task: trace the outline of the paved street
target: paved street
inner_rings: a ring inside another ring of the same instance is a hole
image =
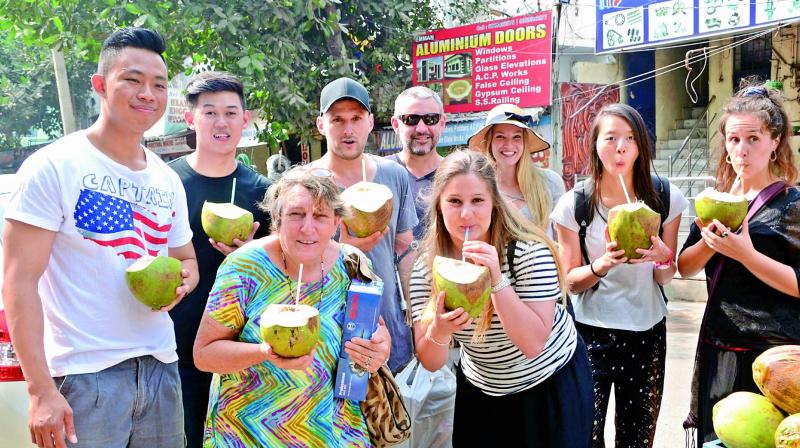
[[[685,437],[682,423],[688,412],[689,391],[697,336],[705,302],[676,301],[669,301],[669,315],[667,321],[667,353],[665,383],[665,388],[655,441],[655,448],[679,448],[684,446]],[[613,447],[613,415],[609,414],[607,419],[606,434],[606,446]]]

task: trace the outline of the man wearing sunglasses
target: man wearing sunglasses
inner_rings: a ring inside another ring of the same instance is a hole
[[[386,157],[402,165],[406,169],[415,203],[419,223],[414,229],[413,233],[416,241],[420,239],[425,228],[427,204],[423,199],[426,191],[430,189],[436,170],[444,158],[435,151],[446,121],[442,101],[438,94],[425,86],[414,86],[402,92],[395,100],[395,109],[391,122],[400,142],[401,151]]]
[[[340,78],[323,87],[320,98],[320,116],[316,119],[317,129],[326,139],[327,153],[312,164],[317,168],[326,168],[332,172],[334,180],[342,190],[362,180],[362,159],[365,164],[366,177],[368,181],[385,185],[392,191],[394,204],[391,220],[387,229],[364,238],[357,238],[351,235],[343,223],[340,233],[340,242],[349,244],[362,250],[371,259],[374,269],[384,282],[381,311],[392,339],[389,367],[394,374],[402,369],[412,357],[411,329],[405,324],[405,303],[395,268],[395,254],[406,252],[413,239],[412,230],[418,223],[407,175],[404,169],[396,163],[364,153],[367,141],[374,124],[367,90],[360,83],[348,78]],[[405,264],[402,269],[410,269],[410,264]],[[407,278],[406,272],[402,272],[403,278]]]

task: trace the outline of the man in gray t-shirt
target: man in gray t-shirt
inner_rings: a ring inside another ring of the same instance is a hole
[[[381,305],[381,314],[384,319],[392,339],[389,367],[395,373],[399,372],[413,356],[412,330],[405,323],[405,305],[395,266],[395,253],[405,253],[413,239],[412,229],[418,222],[406,173],[401,166],[382,158],[364,154],[364,148],[374,123],[367,91],[360,83],[348,78],[339,78],[323,88],[320,99],[321,116],[317,118],[317,127],[320,133],[326,137],[328,152],[313,165],[330,169],[339,188],[345,188],[363,180],[362,163],[368,181],[385,185],[393,192],[394,207],[389,225],[385,230],[363,238],[358,238],[349,234],[344,223],[340,233],[340,242],[349,244],[362,250],[372,260],[373,268],[385,283]],[[400,267],[402,275],[411,266],[406,262]],[[406,257],[413,260],[415,256]]]
[[[395,100],[395,109],[391,122],[401,144],[401,152],[386,157],[404,166],[407,172],[418,216],[420,222],[414,229],[414,240],[420,240],[425,230],[429,191],[431,187],[436,170],[443,159],[435,150],[445,126],[446,119],[441,98],[433,90],[423,86],[414,86],[402,92]]]

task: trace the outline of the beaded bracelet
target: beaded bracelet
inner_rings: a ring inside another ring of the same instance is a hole
[[[672,265],[674,261],[674,257],[675,255],[673,251],[669,248],[668,249],[670,253],[669,257],[666,261],[662,262],[654,262],[655,268],[661,270],[669,269]]]

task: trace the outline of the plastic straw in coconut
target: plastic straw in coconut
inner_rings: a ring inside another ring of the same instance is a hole
[[[299,269],[298,277],[297,282],[296,303],[296,305],[299,305],[302,280],[303,270],[303,265],[301,262]]]
[[[733,194],[733,192],[740,180],[739,176],[737,175],[732,184],[729,191],[730,194]]]
[[[465,231],[464,240],[464,242],[465,244],[468,240],[469,232],[469,227],[467,227]],[[462,254],[462,262],[465,262],[465,255]]]
[[[364,155],[362,155],[362,173],[363,181],[366,182],[367,182],[366,170],[366,159]]]
[[[233,181],[231,195],[230,203],[233,204],[234,202],[235,193],[236,187],[236,179],[234,176]]]
[[[628,204],[632,203],[632,202],[625,184],[622,174],[619,174],[619,178],[626,198]]]

